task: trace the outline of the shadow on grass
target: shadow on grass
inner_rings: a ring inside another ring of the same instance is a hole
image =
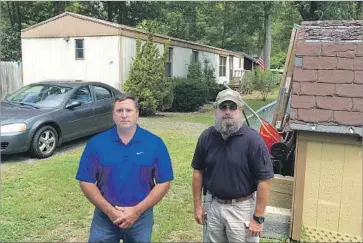
[[[85,145],[88,140],[95,135],[88,135],[88,136],[77,139],[64,143],[58,147],[54,153],[51,157],[56,156],[62,154],[66,152],[69,152],[78,148],[80,148]],[[34,157],[29,153],[28,152],[24,152],[24,153],[13,154],[9,155],[5,155],[1,154],[1,163],[7,163],[26,162],[32,162],[40,159]]]

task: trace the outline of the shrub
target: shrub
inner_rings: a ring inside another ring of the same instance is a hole
[[[247,82],[252,88],[252,89],[260,92],[262,96],[262,100],[265,101],[267,97],[267,95],[271,92],[275,82],[276,78],[276,74],[275,74],[270,71],[262,71],[258,68],[257,67],[254,71],[246,73],[246,77]]]
[[[208,98],[209,88],[206,82],[206,79],[203,74],[202,65],[200,61],[192,59],[194,58],[191,55],[190,63],[188,67],[188,73],[186,79],[182,78],[174,78],[174,97],[172,107],[172,111],[183,112],[188,112],[195,111],[201,106],[206,103]]]
[[[207,102],[208,92],[208,86],[206,82],[206,80],[203,75],[202,65],[200,61],[198,60],[194,60],[193,56],[191,56],[190,61],[188,68],[187,80],[196,87],[200,91],[199,96],[192,100],[194,100],[198,102],[196,103],[200,106],[206,103]]]
[[[208,101],[214,101],[218,93],[219,92],[224,89],[225,89],[223,85],[224,84],[217,84],[215,74],[215,70],[211,64],[210,64],[209,60],[205,59],[204,61],[203,72],[203,77],[204,81],[207,85],[208,89],[208,91],[206,99]]]
[[[166,52],[165,50],[163,55],[160,54],[156,44],[152,42],[153,35],[149,32],[148,38],[143,45],[138,38],[136,44],[136,55],[133,59],[133,62],[131,66],[130,73],[125,83],[124,88],[125,91],[133,94],[140,100],[140,115],[145,116],[154,115],[157,110],[162,111],[172,106],[172,86],[165,75],[165,64],[167,50]],[[163,49],[168,50],[168,45]]]
[[[200,84],[196,82],[192,79],[179,78],[175,78],[174,94],[174,98],[172,106],[172,110],[178,112],[189,112],[196,111],[200,106],[204,104],[204,99],[201,99],[205,90]]]

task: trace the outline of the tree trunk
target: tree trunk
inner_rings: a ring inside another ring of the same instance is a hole
[[[355,11],[356,9],[356,19],[362,19],[363,14],[362,9],[362,2],[360,1],[358,2],[357,3]]]
[[[226,2],[223,2],[224,9],[223,20],[223,30],[222,35],[221,48],[225,48],[225,41],[226,29],[227,23],[226,25],[227,13],[227,9],[226,9],[227,7]]]
[[[10,22],[12,28],[14,29],[14,23],[15,25],[14,17],[12,13],[12,8],[11,10],[10,4],[7,0],[6,3],[8,11]]]
[[[114,21],[113,20],[113,2],[109,1],[107,1],[107,20],[110,22]]]
[[[16,13],[17,29],[17,30],[20,34],[22,28],[21,15],[20,7],[19,6],[19,2],[12,2],[13,9]],[[15,17],[15,14],[14,15]]]
[[[130,25],[130,24],[126,19],[128,10],[126,5],[125,2],[117,2],[118,4],[118,23],[121,24]]]
[[[301,16],[304,21],[311,21],[318,20],[320,17],[320,13],[318,13],[319,6],[321,6],[322,2],[310,1],[306,1],[308,2],[292,2],[292,4],[296,6]]]
[[[270,69],[270,65],[271,47],[272,40],[271,35],[271,16],[270,12],[271,6],[270,4],[267,6],[265,6],[265,31],[264,54],[264,67],[265,71],[271,70]]]
[[[53,2],[53,6],[54,10],[53,8],[54,14],[56,14],[57,15],[63,13],[65,10],[66,2],[62,1],[55,1]]]

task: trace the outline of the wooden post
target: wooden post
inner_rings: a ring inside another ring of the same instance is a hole
[[[284,69],[280,84],[280,90],[277,102],[277,106],[273,115],[272,124],[275,128],[280,128],[282,124],[277,124],[277,121],[280,116],[280,112],[284,111],[283,110],[282,106],[284,102],[283,97],[286,97],[285,96],[282,89],[285,88],[286,84],[286,78],[289,73],[290,75],[289,69],[294,66],[290,63],[295,60],[294,59],[295,52],[294,50],[296,35],[297,29],[294,25],[294,27],[291,34],[289,47],[288,50],[287,56],[285,62]]]

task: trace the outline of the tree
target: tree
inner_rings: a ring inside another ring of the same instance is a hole
[[[191,54],[190,62],[188,67],[188,71],[187,78],[174,78],[175,85],[174,88],[174,98],[172,106],[172,111],[183,112],[188,112],[195,111],[210,100],[214,100],[217,92],[221,90],[219,86],[217,85],[213,67],[212,67],[207,59],[203,61],[204,65],[198,60],[196,60]]]
[[[271,13],[272,15],[272,35],[273,43],[271,50],[271,69],[283,68],[285,61],[292,31],[293,25],[301,23],[302,19],[297,9],[289,2],[282,1],[280,2],[274,2]]]
[[[188,80],[193,83],[196,84],[201,92],[198,97],[197,99],[199,100],[197,104],[202,105],[207,101],[208,93],[208,87],[205,79],[203,78],[203,74],[202,65],[200,61],[194,59],[193,55],[191,55],[190,59],[190,63],[188,67],[188,69],[187,80]]]
[[[10,27],[7,27],[1,30],[1,61],[20,61],[21,59],[21,45],[20,41],[19,32],[15,31],[14,30],[14,29]]]
[[[292,5],[297,8],[301,16],[304,21],[327,20],[353,20],[362,18],[362,1],[300,1],[296,2],[291,2]]]
[[[208,59],[205,59],[203,62],[202,74],[203,76],[202,77],[208,88],[208,93],[207,98],[206,96],[207,101],[214,101],[219,91],[220,91],[224,89],[223,85],[221,85],[217,84],[215,73],[215,70]]]
[[[253,90],[259,91],[262,96],[262,100],[265,101],[268,95],[272,90],[273,86],[275,83],[277,78],[275,74],[270,71],[261,71],[260,69],[256,69],[252,72],[248,72],[244,75],[247,77],[245,77],[251,85]]]
[[[142,45],[141,40],[138,39],[136,45],[136,55],[133,59],[133,62],[131,66],[130,73],[124,85],[124,90],[131,93],[136,96],[137,96],[140,102],[140,112],[142,116],[154,115],[157,110],[161,110],[168,109],[171,105],[172,101],[171,96],[172,88],[171,83],[166,79],[165,72],[166,51],[161,55],[155,43],[153,43],[153,34],[149,33],[148,38]],[[168,45],[163,49],[168,51]]]
[[[272,42],[271,35],[272,35],[271,30],[271,10],[273,3],[274,2],[263,2],[265,21],[264,28],[265,26],[264,45],[264,67],[266,71],[270,70],[270,65],[271,47]]]
[[[55,16],[65,11],[72,12],[113,22],[140,28],[149,29],[157,33],[166,35],[234,51],[242,51],[254,56],[259,56],[262,49],[268,52],[268,47],[262,48],[267,44],[273,42],[271,49],[271,55],[264,53],[265,58],[271,56],[271,67],[282,67],[286,56],[293,24],[299,24],[303,20],[349,20],[362,18],[362,1],[285,1],[279,2],[257,1],[231,1],[223,2],[219,1],[193,2],[188,3],[175,1],[154,1],[148,2],[140,1],[26,1],[0,1],[1,12],[0,25],[3,34],[3,38],[12,39],[16,37],[15,43],[20,43],[20,30]],[[13,57],[7,57],[13,60],[18,59],[17,53],[21,53],[20,46],[9,41],[4,41],[5,45],[1,48],[6,50],[6,55],[13,53]],[[265,65],[268,69],[269,60],[265,60]]]

